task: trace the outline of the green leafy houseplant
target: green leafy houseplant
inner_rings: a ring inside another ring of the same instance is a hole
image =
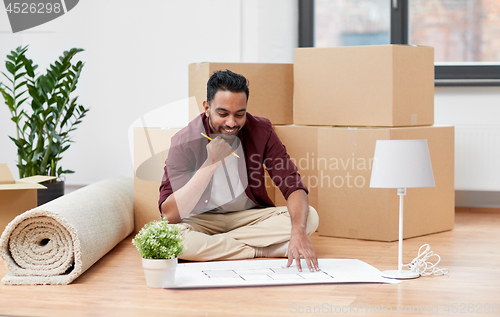
[[[16,137],[8,136],[17,146],[19,178],[37,175],[45,175],[59,177],[63,174],[73,173],[73,171],[62,169],[58,164],[62,158],[62,154],[69,148],[72,142],[70,134],[87,114],[88,110],[81,105],[76,104],[78,97],[71,96],[76,88],[84,64],[80,61],[73,64],[72,59],[75,55],[84,50],[74,48],[65,52],[47,69],[45,74],[34,73],[38,66],[25,56],[29,46],[24,46],[10,52],[7,56],[6,67],[8,73],[2,73],[8,81],[7,85],[0,82],[0,90],[11,113],[11,119],[16,125]]]
[[[145,259],[171,259],[176,258],[181,254],[184,249],[184,247],[182,243],[183,239],[179,234],[180,230],[179,226],[175,225],[169,225],[167,220],[151,221],[144,226],[134,238],[132,242],[138,250],[141,257]]]

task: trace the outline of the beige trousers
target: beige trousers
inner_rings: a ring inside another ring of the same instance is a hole
[[[181,228],[181,235],[185,238],[183,242],[186,248],[178,258],[195,261],[228,260],[251,258],[255,257],[255,247],[264,247],[290,240],[291,230],[291,219],[286,206],[282,207],[273,207],[261,209],[253,209],[223,214],[209,213],[204,213],[186,218],[179,224]],[[318,228],[319,219],[318,215],[314,207],[309,207],[306,232],[309,236]]]

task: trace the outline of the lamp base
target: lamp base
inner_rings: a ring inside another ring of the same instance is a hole
[[[389,271],[384,271],[382,272],[382,276],[387,278],[402,279],[408,279],[417,278],[421,275],[420,274],[415,272],[403,270],[402,271],[396,270],[387,270]]]

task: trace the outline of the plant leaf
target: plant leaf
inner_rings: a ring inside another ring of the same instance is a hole
[[[17,99],[23,95],[23,94],[27,92],[27,90],[24,91],[20,93],[15,96],[15,99]]]
[[[26,75],[28,73],[24,72],[21,72],[23,73],[20,73],[15,76],[15,80],[17,80],[22,77]]]
[[[0,90],[5,100],[5,104],[7,104],[7,105],[11,111],[15,111],[14,106],[14,101],[13,97],[4,90],[0,88]]]
[[[27,85],[27,81],[24,81],[22,82],[17,85],[16,85],[14,89],[16,90],[23,86]]]
[[[15,65],[12,63],[8,61],[6,61],[6,67],[7,71],[14,75],[15,75],[16,71],[15,70]]]
[[[18,107],[22,105],[28,98],[24,98],[26,99],[22,99],[21,101],[17,102],[16,108],[17,107]]]
[[[10,83],[11,82],[13,85],[14,83],[13,79],[9,78],[4,72],[0,72],[6,77],[7,81],[8,79]]]

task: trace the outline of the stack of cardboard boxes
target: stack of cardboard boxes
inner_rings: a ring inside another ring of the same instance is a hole
[[[295,50],[294,71],[294,126],[276,127],[277,134],[286,142],[296,141],[288,147],[290,154],[308,158],[298,168],[303,172],[312,194],[312,205],[317,208],[320,218],[319,235],[387,241],[398,240],[398,223],[399,197],[394,189],[374,189],[369,186],[376,140],[407,139],[427,139],[437,187],[409,189],[405,199],[404,238],[453,229],[454,220],[454,127],[434,127],[434,70],[433,47],[398,45],[324,48],[301,48]],[[313,205],[317,195],[317,206]]]
[[[249,80],[250,94],[247,112],[270,119],[309,189],[309,200],[320,216],[319,235],[387,241],[398,240],[398,196],[395,189],[371,189],[369,185],[376,139],[427,139],[437,187],[409,189],[405,198],[404,238],[453,229],[454,219],[454,127],[434,127],[434,73],[433,48],[400,45],[322,48],[300,48],[295,50],[294,64],[220,63],[199,63],[189,65],[189,96],[196,96],[198,107],[190,107],[190,120],[203,111],[202,101],[206,99],[206,82],[214,71],[227,69],[243,75]],[[268,193],[277,205],[287,205],[281,193],[268,179]],[[169,137],[165,130],[157,137]]]
[[[144,225],[151,221],[160,219],[160,214],[158,206],[159,190],[164,171],[164,164],[171,142],[171,137],[181,129],[168,129],[149,127],[134,128],[134,228],[134,232],[138,233]]]

